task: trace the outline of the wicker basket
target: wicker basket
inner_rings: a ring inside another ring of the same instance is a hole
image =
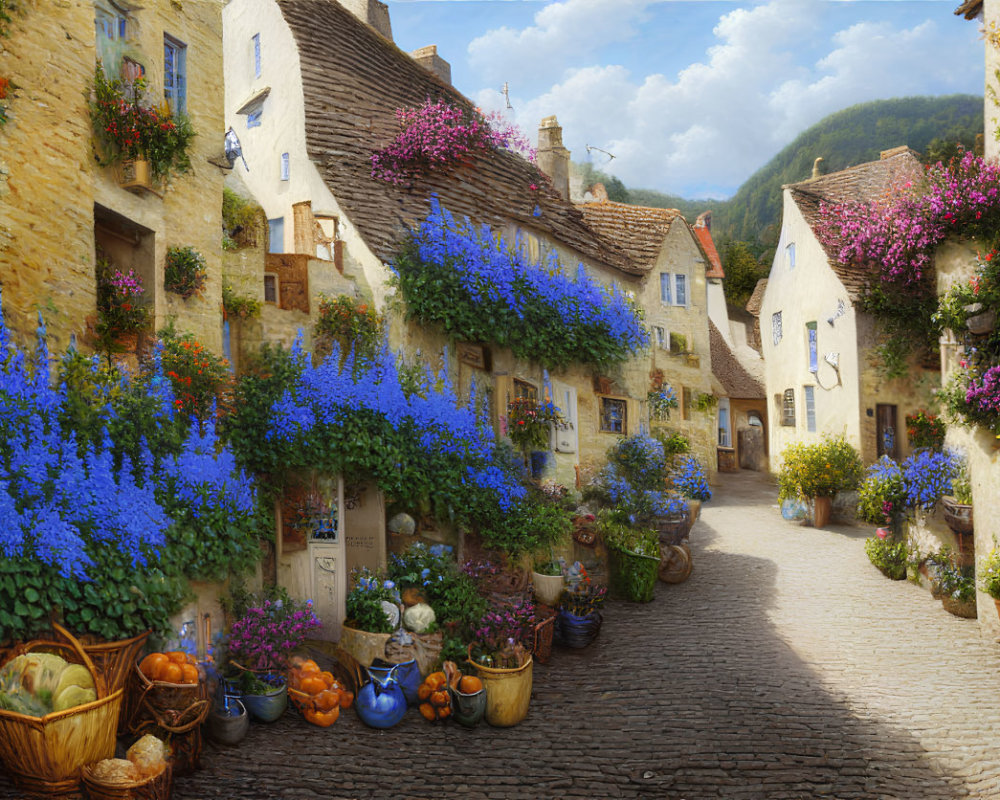
[[[653,528],[657,531],[660,543],[664,545],[679,545],[688,537],[694,521],[688,511],[681,515],[666,517],[656,517],[653,523]]]
[[[555,614],[547,616],[536,623],[533,628],[533,640],[531,649],[534,659],[543,664],[548,663],[551,657],[552,647],[554,635],[554,628]]]
[[[104,674],[109,690],[123,689],[127,688],[130,673],[151,631],[147,631],[134,637],[118,641],[97,643],[93,644],[83,642],[83,649],[92,660],[96,668]]]
[[[172,790],[172,765],[168,762],[165,769],[157,775],[132,784],[113,784],[102,782],[94,778],[91,765],[83,766],[81,773],[81,780],[86,797],[90,800],[169,800]]]
[[[16,648],[8,654],[8,658],[36,650],[56,653],[71,662],[83,664],[94,678],[97,699],[93,702],[38,718],[0,709],[0,757],[18,785],[28,793],[56,796],[78,795],[81,766],[114,756],[116,733],[121,708],[123,689],[109,690],[104,675],[98,670],[77,639],[56,623],[55,631],[65,642],[37,640]]]

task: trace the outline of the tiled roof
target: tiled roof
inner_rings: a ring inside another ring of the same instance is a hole
[[[966,0],[954,12],[955,15],[963,16],[968,20],[974,19],[981,14],[983,4],[982,0]]]
[[[724,389],[727,396],[734,399],[761,399],[766,396],[764,386],[743,367],[727,345],[722,334],[714,323],[709,319],[710,348],[713,373]]]
[[[706,278],[714,278],[723,279],[725,275],[720,259],[711,234],[710,225],[711,211],[705,211],[698,217],[692,228],[706,256],[708,263]]]
[[[758,280],[753,292],[745,307],[748,312],[755,316],[759,315],[767,285],[768,281],[765,277]]]
[[[923,169],[914,152],[905,146],[882,152],[881,160],[869,162],[816,178],[786,186],[806,221],[814,229],[820,218],[820,203],[832,204],[846,202],[875,200],[887,196],[893,188],[923,176]],[[852,264],[842,265],[836,260],[837,248],[829,243],[823,245],[832,267],[852,297],[856,299],[870,275],[868,269],[862,265]]]
[[[509,222],[554,240],[577,251],[582,256],[630,272],[636,272],[622,251],[601,239],[584,224],[582,214],[552,188],[526,160],[507,151],[475,152],[469,163],[432,171],[405,187],[370,177],[372,152],[390,143],[398,132],[396,108],[420,106],[425,100],[442,100],[471,110],[472,102],[416,63],[413,59],[333,0],[281,0],[278,5],[294,36],[299,51],[304,95],[307,151],[332,193],[373,252],[384,261],[391,261],[401,235],[428,213],[430,194],[436,193],[445,207],[455,214],[501,229]],[[541,214],[533,215],[537,203]]]
[[[678,218],[683,219],[679,210],[637,206],[608,201],[578,204],[587,224],[603,239],[624,251],[630,262],[629,271],[640,274],[650,271],[656,262],[672,222]]]

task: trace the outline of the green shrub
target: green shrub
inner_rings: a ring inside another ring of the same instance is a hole
[[[860,456],[843,435],[835,436],[825,435],[820,443],[814,444],[795,443],[786,447],[782,454],[782,466],[778,475],[780,500],[798,497],[833,496],[842,491],[848,491],[856,489],[861,479],[863,467]]]
[[[887,577],[894,580],[902,580],[906,577],[907,548],[904,542],[895,541],[877,536],[866,538],[865,545],[865,551],[871,563]]]

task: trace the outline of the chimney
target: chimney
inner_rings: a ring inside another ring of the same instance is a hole
[[[814,161],[812,170],[811,179],[815,179],[821,177],[820,166],[820,162],[824,161],[824,157],[817,157]]]
[[[448,85],[451,85],[451,68],[449,63],[438,55],[436,45],[430,45],[411,52],[410,55],[421,67],[437,76],[443,82]]]
[[[562,129],[559,125],[555,115],[544,118],[541,122],[538,134],[537,165],[552,181],[554,187],[564,199],[569,200],[569,177],[570,151],[562,145]]]
[[[384,37],[392,41],[392,34],[388,6],[379,0],[339,0],[344,7],[360,20],[374,29]]]

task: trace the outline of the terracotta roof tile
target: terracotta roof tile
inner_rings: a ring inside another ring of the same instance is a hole
[[[333,194],[374,253],[384,261],[392,261],[399,238],[428,213],[430,194],[436,193],[445,207],[455,214],[501,229],[510,222],[572,248],[582,256],[628,272],[637,272],[621,249],[600,239],[584,222],[582,214],[554,190],[525,159],[506,151],[475,152],[469,163],[432,171],[403,187],[370,177],[372,152],[390,143],[398,131],[395,109],[440,99],[471,110],[472,103],[333,0],[281,0],[278,5],[294,36],[299,51],[304,95],[307,152]],[[541,215],[532,214],[537,204]]]
[[[745,307],[748,313],[758,317],[759,315],[767,285],[769,279],[763,278],[758,280],[753,292]]]
[[[710,348],[713,373],[724,389],[728,397],[735,399],[761,399],[766,396],[764,386],[745,369],[732,352],[714,322],[709,319]]]
[[[707,261],[706,277],[723,279],[725,275],[722,264],[711,234],[710,225],[711,211],[705,211],[698,217],[692,228],[705,254]]]
[[[683,218],[679,210],[637,206],[608,201],[578,204],[588,226],[601,238],[619,248],[628,256],[632,271],[638,274],[650,271],[655,265],[673,220]]]
[[[869,162],[816,178],[784,187],[790,191],[792,198],[810,227],[814,229],[819,221],[821,203],[833,204],[837,203],[875,200],[887,196],[893,188],[923,176],[924,171],[914,152],[905,146],[884,152],[881,160]],[[847,289],[852,299],[856,299],[870,276],[869,270],[862,265],[850,264],[841,264],[836,260],[837,249],[834,245],[824,244],[824,249],[835,272]]]

